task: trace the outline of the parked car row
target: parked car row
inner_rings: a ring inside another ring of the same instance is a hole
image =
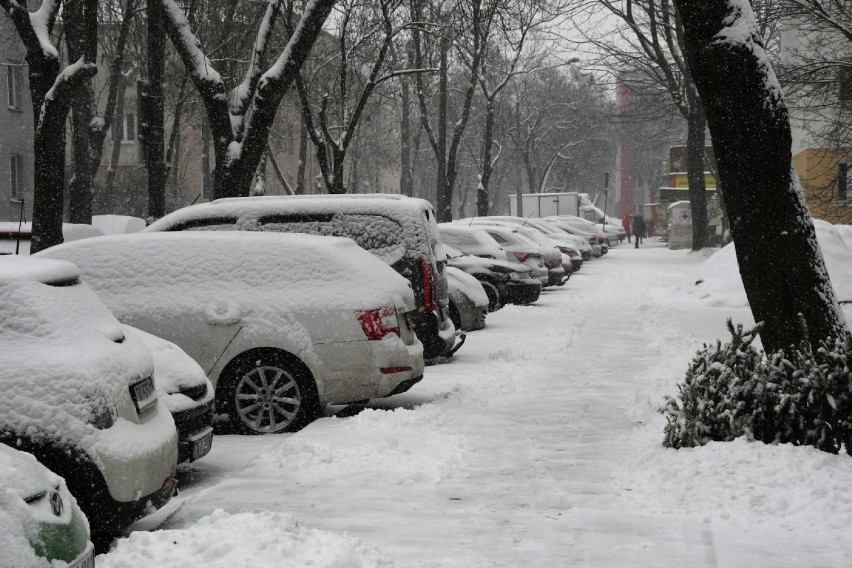
[[[427,201],[399,196],[362,195],[225,199],[180,209],[136,233],[83,238],[44,250],[32,257],[0,256],[0,384],[6,396],[0,399],[0,442],[28,453],[61,477],[92,525],[91,538],[97,545],[172,497],[176,464],[200,459],[212,449],[214,424],[245,435],[296,431],[321,415],[329,405],[355,404],[404,392],[423,379],[425,364],[449,360],[464,341],[464,332],[484,329],[487,313],[508,304],[535,303],[545,286],[562,286],[582,264],[590,240],[562,229],[558,222],[501,217],[438,225]],[[88,532],[82,544],[60,558],[87,566]],[[17,492],[29,504],[29,487]]]

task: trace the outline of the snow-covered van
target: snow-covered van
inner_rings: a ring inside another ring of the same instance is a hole
[[[352,195],[297,196],[272,196],[223,199],[187,207],[174,212],[147,227],[146,232],[202,230],[233,230],[291,232],[330,236],[347,237],[388,264],[411,283],[418,309],[414,316],[414,327],[427,359],[451,354],[456,338],[455,329],[449,317],[449,302],[445,269],[445,258],[437,256],[436,246],[440,241],[434,211],[428,201],[398,195],[376,194]]]
[[[125,333],[121,325],[81,278],[79,269],[70,262],[17,256],[0,256],[0,442],[34,455],[42,463],[64,478],[92,525],[93,537],[109,535],[169,500],[173,492],[178,450],[175,426],[170,413],[159,405],[153,377],[154,368],[151,356],[142,341]]]

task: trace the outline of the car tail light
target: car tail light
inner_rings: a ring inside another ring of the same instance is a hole
[[[519,262],[523,263],[524,262],[531,256],[531,253],[525,253],[519,252],[515,254]]]
[[[400,337],[400,329],[396,311],[395,309],[386,307],[377,309],[363,311],[358,314],[359,321],[368,339],[373,340],[380,340],[384,337],[390,334],[395,334]]]
[[[589,236],[588,239],[589,244],[593,245],[597,244],[598,240],[597,236]]]
[[[423,308],[427,311],[435,311],[435,303],[433,297],[433,270],[429,258],[424,256],[425,257],[421,257],[421,273],[423,293]]]

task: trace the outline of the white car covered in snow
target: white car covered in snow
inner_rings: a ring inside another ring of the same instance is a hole
[[[466,331],[473,331],[485,328],[485,321],[488,310],[489,299],[482,284],[473,276],[464,272],[460,269],[448,266],[446,270],[447,274],[450,302],[450,316],[456,328]]]
[[[0,259],[0,442],[34,455],[39,461],[64,478],[93,526],[93,537],[110,535],[171,498],[178,451],[174,422],[168,411],[159,405],[153,377],[154,368],[150,354],[142,342],[125,333],[121,325],[79,276],[79,269],[71,263],[41,258],[9,256]]]
[[[409,283],[389,266],[348,239],[297,234],[241,232],[169,232],[112,236],[69,243],[45,250],[39,255],[69,260],[81,266],[85,278],[121,321],[175,343],[197,361],[215,386],[218,411],[227,414],[234,429],[247,433],[271,433],[296,430],[317,417],[324,406],[384,397],[407,390],[424,376],[423,347],[413,332],[410,322],[416,307]]]

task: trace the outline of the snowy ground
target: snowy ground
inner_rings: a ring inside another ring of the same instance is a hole
[[[641,249],[622,244],[603,259],[588,264],[562,288],[546,292],[534,307],[509,307],[488,316],[486,329],[472,334],[452,364],[427,368],[426,378],[409,393],[379,402],[354,417],[322,419],[295,435],[260,437],[216,437],[211,455],[182,471],[183,494],[171,505],[138,525],[140,529],[97,560],[102,568],[150,566],[169,567],[492,567],[631,566],[852,567],[852,542],[847,537],[852,518],[852,460],[803,448],[766,446],[743,441],[678,451],[661,448],[663,418],[655,412],[664,394],[673,394],[691,355],[701,344],[725,335],[725,318],[750,323],[747,308],[706,301],[684,291],[709,253],[670,251],[652,242]]]

